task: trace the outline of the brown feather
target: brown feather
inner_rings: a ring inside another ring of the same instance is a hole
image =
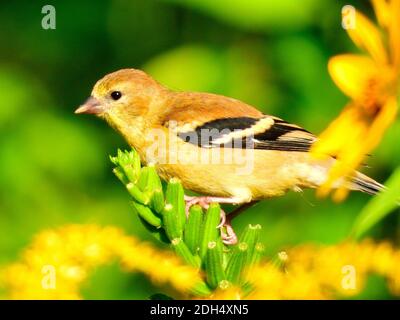
[[[170,121],[176,121],[178,124],[183,123],[189,123],[193,121],[200,125],[213,120],[222,118],[226,118],[245,117],[243,116],[258,118],[263,116],[262,112],[247,104],[235,99],[219,95],[207,93],[181,92],[171,92],[170,96],[167,102],[168,106],[167,112],[163,113],[162,123],[167,123]]]

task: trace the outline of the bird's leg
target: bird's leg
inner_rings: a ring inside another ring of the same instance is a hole
[[[230,223],[232,219],[245,209],[255,203],[251,202],[241,206],[230,214],[228,219],[225,211],[221,208],[221,221],[218,227],[221,231],[221,237],[224,243],[228,245],[236,244],[237,240],[237,237]],[[236,204],[241,203],[240,199],[234,197],[230,198],[216,197],[205,196],[199,197],[191,197],[185,195],[186,207],[186,211],[187,217],[189,214],[189,210],[191,206],[195,204],[199,204],[203,208],[208,209],[210,203],[215,202],[215,203]]]
[[[190,207],[195,204],[201,205],[200,206],[205,209],[208,209],[210,203],[214,202],[223,203],[232,203],[228,201],[234,201],[229,198],[209,197],[208,196],[196,197],[186,196],[185,194],[184,198],[186,203],[186,215],[188,218]],[[218,228],[221,228],[224,224],[225,226],[226,218],[226,214],[222,208],[220,210],[221,220],[220,225],[219,223]]]
[[[199,204],[202,208],[208,208],[209,204],[210,203],[205,200],[209,197],[202,197],[190,196],[184,195],[184,199],[186,204],[186,215],[188,218],[189,214],[189,208],[195,204]]]
[[[195,204],[199,204],[202,208],[208,209],[210,203],[214,202],[216,203],[237,204],[241,201],[237,198],[232,197],[232,198],[215,197],[207,196],[202,196],[198,197],[192,196],[186,196],[185,194],[184,199],[186,203],[186,213],[188,217],[190,207]]]
[[[247,203],[246,203],[237,208],[226,216],[225,219],[223,226],[221,229],[221,237],[224,243],[228,245],[232,245],[237,243],[237,237],[232,227],[231,222],[234,218],[247,209],[259,202],[260,201],[252,201]]]

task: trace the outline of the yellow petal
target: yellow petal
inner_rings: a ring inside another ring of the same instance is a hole
[[[392,0],[390,4],[390,19],[389,34],[390,48],[392,56],[392,62],[399,73],[400,63],[400,0]]]
[[[325,186],[325,190],[333,185],[331,184],[341,177],[347,177],[352,175],[355,170],[360,166],[366,154],[371,153],[378,145],[381,141],[386,131],[396,118],[398,110],[397,102],[395,97],[390,97],[381,109],[380,111],[370,125],[368,127],[368,119],[364,117],[360,113],[360,119],[365,119],[364,128],[361,124],[359,127],[363,131],[360,131],[358,137],[353,145],[347,145],[339,154],[337,158],[341,162],[336,162],[337,166],[331,170],[329,178]],[[335,191],[333,198],[335,201],[339,202],[345,199],[348,193],[348,189],[346,183],[344,183]]]
[[[329,126],[319,137],[318,141],[314,144],[311,150],[312,154],[317,156],[324,155],[337,156],[338,154],[349,141],[353,140],[352,136],[356,136],[356,130],[351,130],[349,133],[348,127],[354,128],[357,123],[357,110],[355,109],[353,104],[349,104],[342,112]]]
[[[350,54],[343,54],[331,58],[328,63],[328,70],[336,85],[348,96],[355,100],[362,98],[370,84],[371,80],[377,78],[379,74],[379,70],[376,64],[373,60],[366,56]]]
[[[347,178],[353,175],[353,173],[361,164],[366,154],[370,153],[380,142],[385,132],[395,119],[398,111],[398,107],[396,97],[389,97],[380,110],[372,120],[364,114],[364,110],[356,104],[349,105],[321,136],[319,141],[313,147],[312,152],[321,152],[321,150],[335,156],[337,160],[330,170],[327,181],[318,189],[318,196],[326,196],[335,187],[334,201],[342,201],[347,195],[348,183]],[[344,135],[348,138],[343,139]]]
[[[335,202],[339,203],[345,200],[347,197],[350,191],[350,190],[343,185],[343,186],[340,187],[334,192],[333,199]]]
[[[386,64],[388,60],[386,50],[382,38],[381,34],[377,27],[364,15],[357,11],[355,17],[355,27],[346,29],[350,37],[357,46],[364,50],[368,52],[375,61],[380,64]]]
[[[386,0],[371,0],[374,10],[375,14],[380,25],[386,28],[389,26],[390,14],[389,2]]]
[[[311,149],[312,155],[327,154],[334,156],[337,160],[330,169],[329,175],[325,183],[318,189],[318,195],[323,197],[328,195],[332,188],[339,188],[348,185],[347,177],[352,175],[354,168],[354,163],[358,163],[358,160],[352,158],[361,154],[360,162],[364,156],[363,152],[359,151],[362,144],[363,138],[367,129],[367,125],[363,122],[362,111],[356,103],[350,103],[343,111],[320,136],[318,140]],[[339,200],[345,197],[346,193],[341,189],[335,196],[335,200]],[[338,197],[339,193],[342,196]]]
[[[390,125],[395,121],[397,114],[398,110],[398,106],[396,97],[389,97],[385,104],[384,104],[369,128],[364,142],[365,150],[364,148],[365,153],[368,153],[374,149],[380,142],[385,132]]]

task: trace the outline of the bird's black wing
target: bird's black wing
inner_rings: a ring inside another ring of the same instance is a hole
[[[306,130],[298,126],[275,117],[265,115],[261,118],[243,117],[218,119],[197,125],[185,125],[175,127],[176,133],[183,141],[190,143],[206,148],[220,147],[261,149],[266,150],[293,151],[306,152],[310,150],[311,145],[316,141],[316,137]]]

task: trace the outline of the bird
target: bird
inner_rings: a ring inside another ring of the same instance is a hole
[[[194,203],[206,208],[213,202],[236,205],[237,209],[228,215],[221,209],[221,236],[225,244],[235,244],[238,240],[231,223],[232,219],[245,209],[262,200],[282,196],[289,191],[299,192],[307,188],[318,188],[326,181],[331,167],[338,160],[329,155],[318,159],[312,156],[309,149],[319,139],[306,129],[274,116],[265,114],[254,107],[236,99],[211,93],[174,91],[161,84],[143,71],[130,68],[119,70],[106,75],[94,85],[90,97],[74,112],[78,114],[91,114],[107,121],[109,125],[122,135],[130,146],[137,151],[143,164],[153,164],[161,178],[167,181],[173,177],[180,180],[184,188],[199,195],[185,197],[187,211]],[[353,175],[336,182],[338,187],[344,183],[349,190],[359,191],[372,195],[384,190],[385,186],[356,170]]]

